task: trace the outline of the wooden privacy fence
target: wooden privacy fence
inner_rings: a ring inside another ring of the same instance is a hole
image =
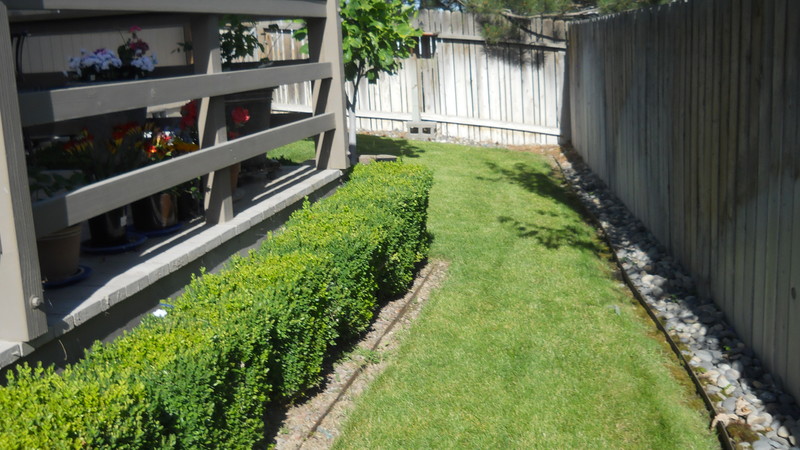
[[[561,130],[565,63],[565,21],[546,18],[531,20],[528,28],[535,34],[526,34],[522,42],[488,46],[481,36],[479,23],[475,16],[466,13],[432,10],[421,10],[417,19],[418,25],[427,35],[421,39],[417,56],[405,60],[402,68],[396,75],[384,76],[375,84],[361,83],[357,108],[358,128],[365,131],[408,131],[407,122],[429,122],[444,136],[472,141],[503,144],[556,143]],[[299,25],[283,22],[275,30],[262,23],[269,56],[278,59],[299,58],[301,44],[292,37],[291,28]],[[275,92],[273,108],[277,110],[307,111],[310,100],[309,85],[297,84],[281,87]]]
[[[701,294],[712,296],[742,338],[752,346],[773,373],[778,374],[795,397],[800,397],[800,210],[800,113],[800,2],[793,0],[699,0],[572,24],[569,31],[569,72],[573,145],[592,168],[698,280]]]

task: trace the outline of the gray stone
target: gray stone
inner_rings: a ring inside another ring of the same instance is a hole
[[[753,413],[747,416],[747,425],[760,425],[764,426],[772,423],[772,417],[769,413],[763,412],[760,413]]]
[[[716,385],[722,389],[724,389],[729,386],[730,386],[730,383],[728,379],[724,376],[720,376],[716,381]]]
[[[701,350],[696,352],[695,356],[701,360],[702,361],[707,361],[709,362],[713,360],[713,358],[710,352],[703,350]]]
[[[785,426],[780,426],[777,431],[777,435],[783,438],[788,438],[790,435],[789,429]]]
[[[727,413],[734,413],[736,406],[736,398],[734,397],[728,397],[722,402],[722,406]],[[788,429],[787,432],[788,434]]]
[[[771,445],[775,448],[785,448],[789,447],[790,443],[786,439],[776,436],[772,437],[770,437]]]
[[[664,294],[664,292],[662,288],[657,286],[655,286],[651,288],[650,293],[653,297],[657,298],[661,298]]]
[[[777,434],[774,430],[770,430],[766,433],[766,437],[770,439],[772,439],[779,436]]]
[[[771,444],[769,439],[763,438],[751,444],[754,450],[770,450],[773,448]]]
[[[652,284],[658,287],[662,287],[666,284],[667,280],[665,278],[658,275],[654,275],[651,280]]]

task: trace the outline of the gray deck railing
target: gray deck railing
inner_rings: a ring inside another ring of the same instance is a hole
[[[345,169],[348,165],[346,152],[341,41],[336,1],[286,0],[192,0],[140,0],[135,2],[115,0],[5,0],[0,3],[0,97],[0,285],[0,340],[29,341],[47,332],[45,315],[41,308],[42,288],[36,249],[36,237],[67,227],[202,175],[208,174],[210,190],[207,200],[206,221],[219,224],[233,217],[229,168],[233,164],[286,144],[312,136],[317,137],[317,168]],[[194,99],[201,98],[198,125],[202,147],[197,152],[120,175],[32,205],[28,189],[22,132],[24,126],[38,125]],[[103,29],[103,18],[135,13],[138,20],[146,20],[151,13],[162,22],[166,13],[187,22],[193,45],[194,75],[181,76],[18,93],[15,79],[10,28],[24,24],[49,21],[59,33],[69,29],[71,23],[83,27],[88,23]],[[309,28],[309,60],[281,66],[222,73],[220,58],[218,14],[243,14],[260,17],[306,18]],[[312,81],[314,88],[314,114],[309,118],[230,141],[226,138],[223,95],[276,86],[299,81]]]

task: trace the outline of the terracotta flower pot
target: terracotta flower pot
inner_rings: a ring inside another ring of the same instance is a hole
[[[78,272],[81,240],[82,224],[78,224],[36,239],[41,275],[44,282],[56,283],[72,276]]]

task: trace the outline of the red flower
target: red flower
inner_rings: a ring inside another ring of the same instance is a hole
[[[138,26],[134,25],[130,27],[129,30],[130,33],[135,33],[143,30],[142,29],[142,28]]]
[[[197,100],[192,100],[182,106],[180,111],[181,115],[181,120],[179,125],[182,130],[193,126],[196,124],[198,112],[197,111]]]
[[[240,106],[233,109],[231,113],[231,116],[236,126],[242,126],[247,123],[250,119],[249,111],[245,108]]]
[[[139,52],[143,54],[144,53],[149,50],[149,46],[146,42],[136,39],[138,40],[133,40],[128,44],[129,48],[135,52]]]

